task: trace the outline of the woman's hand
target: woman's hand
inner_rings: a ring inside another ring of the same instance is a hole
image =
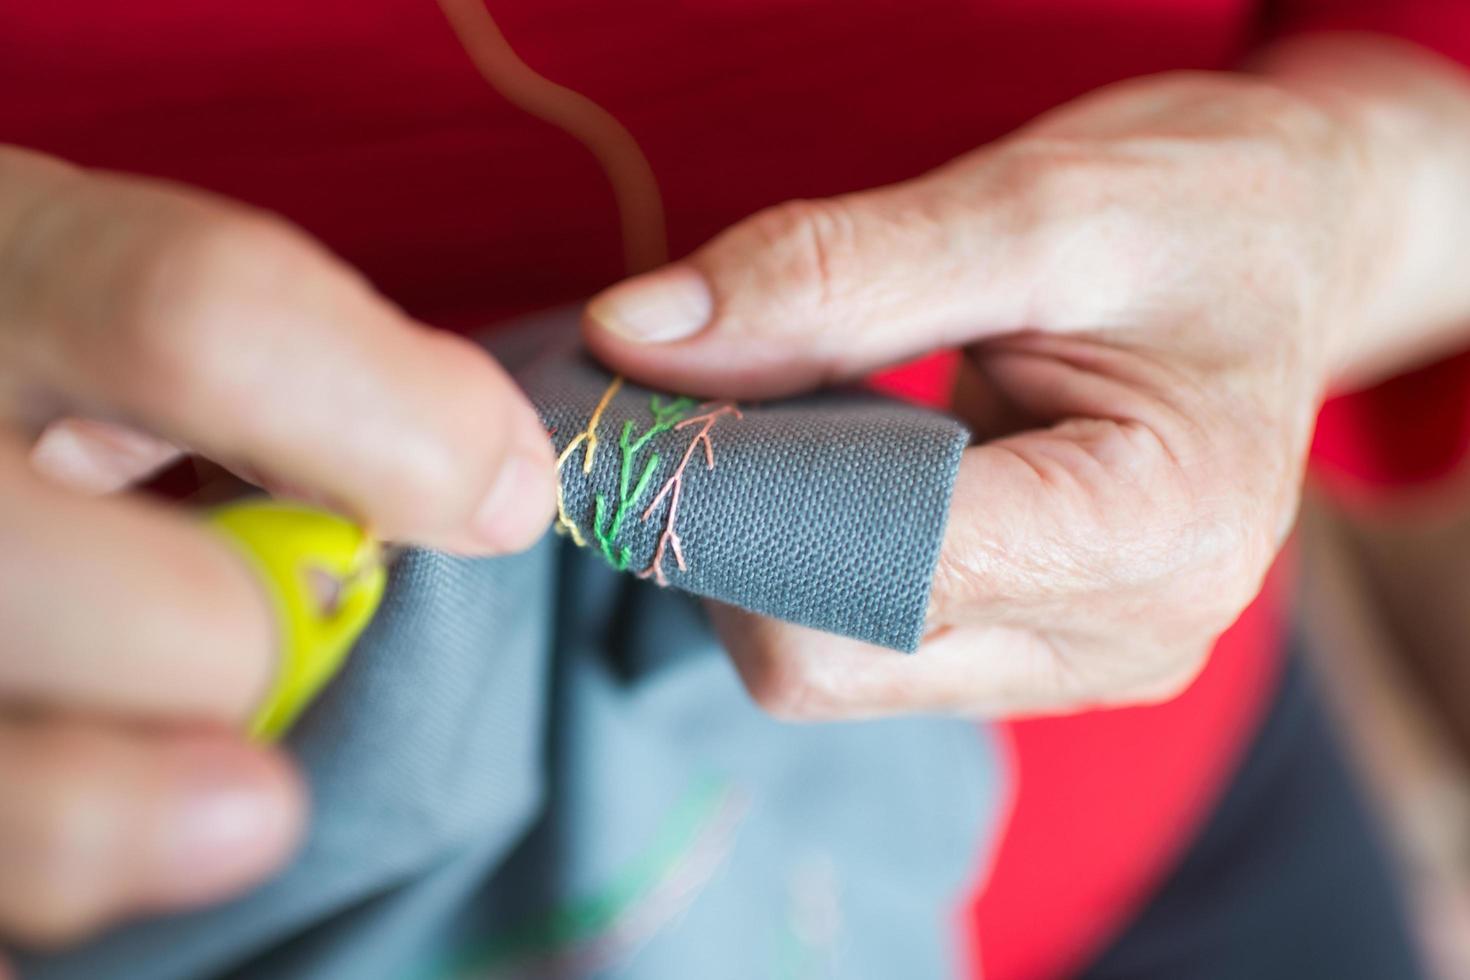
[[[189,516],[125,496],[94,496],[125,485],[186,449],[337,506],[385,536],[485,554],[523,548],[543,530],[555,497],[550,446],[534,414],[498,366],[475,345],[414,324],[306,236],[273,218],[181,187],[83,171],[21,150],[0,148],[0,935],[23,943],[66,941],[128,912],[175,908],[223,897],[258,879],[286,858],[301,827],[305,797],[283,754],[245,743],[238,730],[267,690],[273,669],[274,630],[263,595],[232,550]]]
[[[912,182],[832,200],[793,203],[753,216],[678,264],[611,288],[588,307],[588,339],[605,359],[634,377],[699,393],[752,398],[791,394],[947,346],[965,349],[957,406],[980,438],[963,461],[933,592],[930,636],[912,659],[719,608],[720,628],[754,697],[780,716],[819,719],[933,710],[994,715],[1164,699],[1190,682],[1216,639],[1253,597],[1293,521],[1306,450],[1325,385],[1341,375],[1374,371],[1441,341],[1470,314],[1465,214],[1470,214],[1470,87],[1456,71],[1411,48],[1371,39],[1319,39],[1273,51],[1261,75],[1185,74],[1130,80],[1048,114],[1018,133]]]

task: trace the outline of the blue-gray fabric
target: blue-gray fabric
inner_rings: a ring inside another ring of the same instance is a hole
[[[894,978],[954,976],[961,945],[955,910],[978,867],[995,813],[997,758],[986,729],[954,720],[911,720],[817,726],[776,723],[750,704],[692,596],[614,573],[597,555],[550,536],[533,550],[511,558],[476,561],[416,550],[395,564],[385,602],[344,670],[288,738],[310,784],[315,812],[304,849],[282,874],[244,897],[213,909],[132,924],[63,954],[19,957],[20,976],[42,980],[253,978],[284,980],[473,977],[598,977],[652,980],[790,977]]]
[[[960,457],[969,439],[966,427],[950,417],[861,391],[842,391],[786,401],[740,405],[741,417],[728,414],[714,419],[706,445],[696,445],[682,485],[676,525],[687,567],[681,570],[670,552],[661,563],[671,586],[772,617],[910,652],[921,638],[933,574]],[[624,382],[608,405],[598,428],[600,441],[590,475],[583,472],[584,449],[576,447],[561,472],[567,514],[593,545],[598,496],[604,501],[603,528],[610,526],[620,490],[636,484],[646,463],[657,459],[648,487],[622,523],[615,548],[627,547],[631,571],[650,569],[671,501],[657,497],[700,429],[688,426],[657,434],[626,469],[619,441],[626,434],[634,440],[652,424],[651,390]],[[565,447],[583,431],[613,377],[577,349],[575,311],[535,321],[534,333],[560,338],[515,375],[548,424],[557,447]]]

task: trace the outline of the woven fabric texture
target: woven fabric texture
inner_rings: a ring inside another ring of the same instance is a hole
[[[953,418],[856,389],[766,404],[697,403],[623,381],[603,403],[615,378],[581,352],[575,338],[575,313],[556,322],[556,343],[514,373],[548,426],[559,453],[572,446],[560,469],[565,513],[580,542],[628,571],[761,614],[899,650],[912,651],[919,642],[956,472],[969,432]],[[602,405],[595,430],[588,424]]]
[[[475,560],[413,549],[393,566],[384,604],[338,677],[290,733],[287,745],[309,783],[313,814],[304,848],[277,877],[233,901],[193,912],[132,923],[64,952],[17,954],[18,975],[37,980],[466,980],[491,977],[644,980],[812,976],[875,980],[956,975],[952,915],[997,821],[999,759],[986,729],[961,719],[910,719],[823,726],[784,725],[754,707],[687,588],[830,629],[906,647],[916,640],[961,433],[950,421],[874,399],[846,396],[758,408],[712,430],[716,469],[691,471],[679,521],[688,573],[670,567],[667,590],[612,572],[598,553],[549,536],[523,555]],[[545,357],[546,330],[576,322],[563,315],[529,333],[497,336],[495,351],[546,412],[560,446],[583,426],[609,380],[561,342]],[[624,400],[610,406],[590,485],[569,485],[568,506],[586,521],[598,487],[607,494],[623,416],[644,424],[648,396],[626,388]],[[653,523],[627,536],[632,571],[651,559]],[[688,429],[667,432],[658,452],[671,462],[684,450]]]
[[[413,550],[394,566],[384,606],[334,683],[291,732],[287,744],[309,783],[313,810],[306,845],[281,875],[233,901],[197,911],[135,922],[63,952],[16,954],[17,974],[30,980],[496,980],[671,980],[803,976],[869,980],[957,975],[952,915],[998,819],[997,756],[985,728],[959,719],[907,719],[844,725],[794,726],[771,719],[751,704],[692,597],[631,581],[565,541],[544,540],[525,555],[477,560]]]

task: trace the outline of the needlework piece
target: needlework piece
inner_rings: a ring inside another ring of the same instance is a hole
[[[900,650],[913,650],[922,636],[932,576],[967,430],[950,417],[857,389],[767,403],[700,402],[617,378],[591,360],[576,341],[574,312],[564,311],[531,319],[543,339],[523,364],[507,364],[541,415],[557,453],[559,480],[556,528],[573,543],[596,553],[608,566],[649,581],[781,619]]]
[[[716,469],[711,430],[721,417],[743,418],[739,409],[732,403],[711,403],[697,407],[691,398],[649,396],[647,427],[637,433],[635,419],[624,419],[618,441],[616,496],[595,493],[590,535],[599,553],[616,571],[630,568],[631,548],[618,542],[627,519],[638,511],[664,458],[648,445],[656,436],[697,426],[677,465],[637,519],[647,523],[666,500],[667,505],[661,533],[650,564],[636,573],[639,578],[653,578],[660,587],[670,584],[664,565],[667,554],[671,552],[680,572],[689,570],[677,529],[678,513],[686,474],[696,449],[703,448],[706,471]],[[557,467],[560,472],[580,447],[583,451],[581,473],[591,475],[600,441],[598,431],[608,406],[624,382],[620,376],[612,378],[585,425],[558,453]],[[567,512],[565,484],[558,485],[556,530],[569,536],[578,547],[588,547],[588,538],[577,521]]]

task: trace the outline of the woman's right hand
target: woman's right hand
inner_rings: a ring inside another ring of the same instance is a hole
[[[24,945],[65,943],[130,913],[178,908],[220,899],[261,878],[288,857],[303,825],[305,795],[283,754],[245,741],[239,730],[271,683],[275,629],[259,586],[229,547],[189,515],[125,495],[107,496],[187,450],[328,505],[369,524],[380,536],[478,554],[513,551],[531,544],[551,517],[555,484],[550,444],[532,409],[494,361],[473,343],[417,325],[306,235],[274,217],[180,186],[79,169],[27,151],[0,147],[0,935]]]

